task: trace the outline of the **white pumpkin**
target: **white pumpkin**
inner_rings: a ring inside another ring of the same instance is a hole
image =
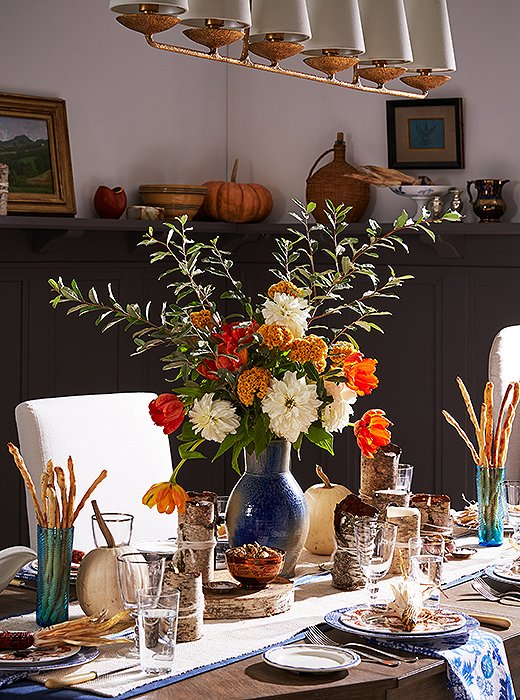
[[[305,491],[305,498],[307,503],[310,521],[308,535],[304,547],[313,554],[326,555],[331,555],[335,549],[334,527],[333,522],[335,505],[352,492],[341,484],[332,484],[321,468],[317,465],[316,472],[322,483],[313,485]]]
[[[111,547],[103,546],[92,550],[85,555],[78,570],[76,585],[76,592],[79,604],[86,615],[97,615],[106,610],[110,617],[124,610],[124,606],[120,592],[117,570],[117,557],[123,553],[135,551],[131,548],[126,546]]]

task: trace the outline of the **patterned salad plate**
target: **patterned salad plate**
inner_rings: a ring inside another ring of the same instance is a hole
[[[507,563],[501,563],[489,566],[485,569],[485,574],[491,578],[503,583],[514,584],[520,585],[520,562],[509,562]]]
[[[61,647],[48,649],[35,649],[32,647],[27,650],[14,652],[0,652],[0,672],[13,671],[20,671],[37,673],[38,672],[81,665],[94,659],[99,655],[99,650],[94,647],[82,647],[70,645],[62,645]]]

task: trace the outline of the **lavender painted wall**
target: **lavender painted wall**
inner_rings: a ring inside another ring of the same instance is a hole
[[[292,197],[303,197],[307,172],[316,157],[331,146],[337,130],[346,132],[350,161],[386,165],[386,130],[384,98],[206,62],[151,50],[140,36],[119,26],[108,8],[108,0],[18,0],[2,12],[0,25],[1,91],[66,98],[78,210],[80,216],[92,216],[92,196],[98,184],[125,186],[131,202],[138,203],[137,185],[147,182],[174,182],[199,183],[207,179],[224,178],[234,157],[240,157],[240,180],[262,182],[271,188],[276,203],[270,221],[286,221]],[[520,112],[517,30],[520,25],[520,2],[512,0],[491,3],[486,0],[449,0],[458,66],[451,82],[431,97],[463,96],[465,104],[466,169],[429,172],[435,181],[464,187],[466,180],[482,177],[506,177],[512,180],[503,190],[509,207],[503,221],[519,221],[520,179],[517,116]],[[403,201],[385,190],[372,188],[372,199],[367,213],[387,221],[399,212]],[[178,28],[162,35],[167,40],[180,35]],[[474,218],[467,207],[469,221]]]

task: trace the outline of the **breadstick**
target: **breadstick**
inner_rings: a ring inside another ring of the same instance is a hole
[[[67,462],[67,466],[69,473],[69,487],[68,510],[66,521],[66,527],[68,528],[72,527],[73,522],[74,518],[74,506],[76,495],[76,479],[75,475],[73,462],[71,456],[69,456]]]
[[[486,451],[485,450],[485,435],[486,415],[487,409],[485,403],[481,404],[480,418],[480,422],[481,442],[479,448],[479,462],[476,463],[479,465],[484,466],[485,464]]]
[[[92,493],[99,484],[106,478],[107,474],[107,470],[102,470],[99,475],[87,490],[78,505],[74,512],[73,519],[73,523],[81,510]]]
[[[30,474],[18,449],[10,442],[6,444],[13,458],[31,495],[33,502],[38,523],[43,527],[45,527],[45,523],[38,499],[34,483]]]
[[[45,470],[48,476],[48,484],[53,488],[55,487],[54,476],[54,466],[52,460],[53,459],[49,459],[46,464],[46,468]]]
[[[49,502],[49,509],[48,528],[54,528],[59,527],[59,513],[57,513],[57,500],[56,493],[53,487],[48,485],[47,488],[47,494]]]
[[[62,514],[60,523],[63,528],[67,527],[66,521],[68,516],[68,510],[67,491],[65,477],[63,469],[58,466],[55,469],[56,479],[60,490],[61,498],[61,510]]]
[[[501,437],[502,424],[502,420],[506,405],[510,394],[513,389],[514,382],[510,382],[508,386],[502,400],[496,425],[494,438],[493,457],[493,464],[498,466],[498,459],[499,445]]]
[[[497,466],[503,467],[507,456],[509,440],[516,411],[517,406],[520,398],[520,386],[518,382],[515,382],[513,388],[513,395],[511,403],[508,408],[504,421],[504,427],[502,431],[498,455]]]
[[[486,405],[486,417],[484,438],[485,444],[485,453],[488,466],[492,466],[492,449],[493,427],[493,383],[488,381],[486,384],[484,392],[484,401]]]
[[[479,450],[481,450],[481,435],[480,428],[475,412],[469,393],[462,380],[459,376],[456,379],[471,421],[474,427],[478,444]]]
[[[42,504],[42,515],[46,526],[48,519],[48,514],[46,505],[46,489],[48,481],[48,477],[46,471],[43,471],[40,478],[40,485],[41,487],[40,492]]]
[[[457,422],[447,411],[443,410],[442,413],[448,423],[454,427],[465,442],[468,447],[469,448],[475,463],[475,464],[479,465],[479,457],[473,445],[464,431]]]

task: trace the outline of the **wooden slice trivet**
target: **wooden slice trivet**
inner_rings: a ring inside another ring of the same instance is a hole
[[[253,590],[240,587],[228,592],[213,591],[204,589],[205,606],[204,619],[224,619],[255,618],[266,617],[282,613],[289,609],[294,601],[294,585],[290,580],[280,577],[265,588]]]

